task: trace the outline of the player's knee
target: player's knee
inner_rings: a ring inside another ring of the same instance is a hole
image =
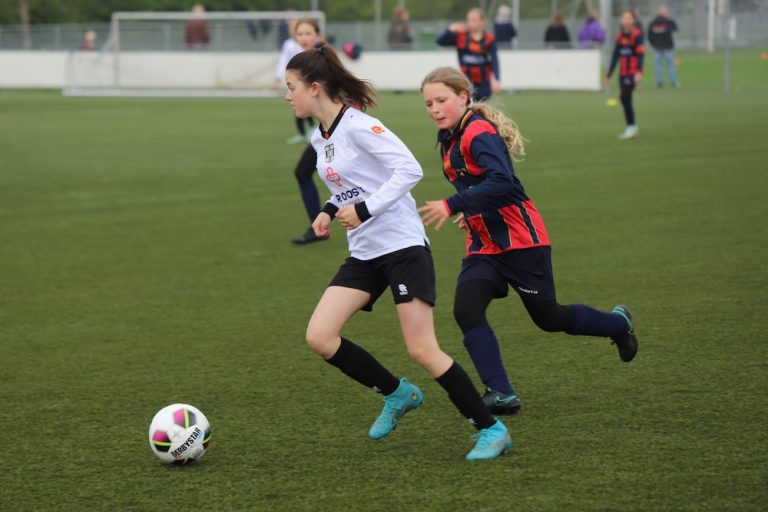
[[[564,327],[560,312],[557,308],[547,308],[547,309],[531,312],[531,318],[537,327],[546,332],[560,332],[564,330]]]
[[[334,354],[332,348],[337,339],[338,335],[337,333],[333,333],[323,327],[310,324],[307,329],[306,334],[306,341],[312,350],[324,358],[330,357]]]
[[[534,324],[542,330],[546,332],[558,332],[561,330],[557,322],[550,318],[544,317],[545,318],[537,317],[533,317]]]
[[[439,353],[439,349],[434,348],[426,344],[410,344],[408,347],[408,352],[410,357],[421,366],[426,368],[430,366],[432,362]]]
[[[463,303],[457,300],[454,304],[453,313],[455,321],[463,333],[465,333],[470,330],[483,324],[486,323],[485,313],[484,309],[473,307],[471,304]]]
[[[306,173],[301,170],[301,169],[297,168],[294,172],[295,179],[300,183],[307,181]]]

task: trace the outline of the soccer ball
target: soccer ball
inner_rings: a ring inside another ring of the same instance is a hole
[[[200,410],[191,405],[176,403],[165,407],[156,413],[151,422],[149,430],[149,443],[152,450],[163,462],[177,464],[186,464],[194,461],[202,457],[209,447],[211,438],[211,430],[208,420]]]

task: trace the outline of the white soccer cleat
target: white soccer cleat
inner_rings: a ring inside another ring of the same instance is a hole
[[[619,140],[627,140],[637,138],[639,133],[639,129],[637,125],[628,125],[622,133],[618,136]]]

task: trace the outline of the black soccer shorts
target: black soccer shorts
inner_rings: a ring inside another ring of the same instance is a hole
[[[435,273],[431,252],[428,246],[414,246],[392,252],[370,260],[362,260],[349,256],[341,266],[329,285],[357,289],[370,293],[370,301],[361,310],[372,311],[374,304],[387,288],[391,289],[395,304],[411,302],[415,298],[419,298],[434,307],[436,299]]]

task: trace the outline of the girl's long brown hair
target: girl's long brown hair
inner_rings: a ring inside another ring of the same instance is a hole
[[[369,81],[360,79],[353,75],[341,62],[338,56],[331,46],[325,44],[298,54],[289,61],[287,69],[296,72],[305,84],[317,82],[322,85],[326,93],[331,99],[353,104],[357,108],[364,111],[368,108],[377,106],[374,100],[375,90]]]

